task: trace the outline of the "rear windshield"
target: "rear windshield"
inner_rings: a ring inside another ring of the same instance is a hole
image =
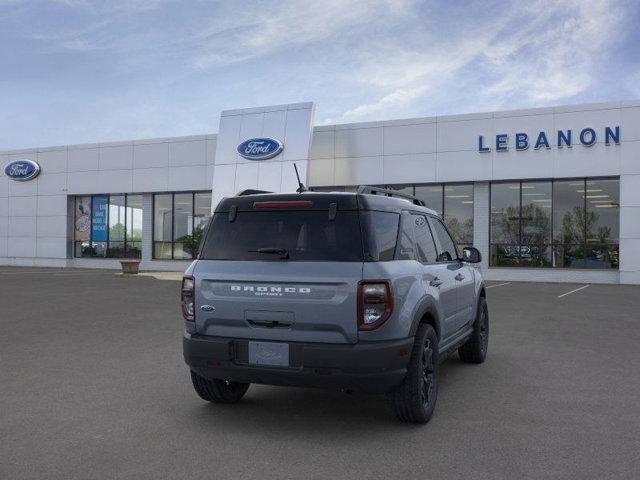
[[[381,261],[393,259],[397,234],[399,214],[385,212],[361,212],[363,218],[359,218],[358,211],[338,211],[334,219],[330,220],[327,211],[282,211],[238,212],[234,221],[230,223],[228,213],[221,212],[214,214],[199,258],[209,260],[346,261]]]
[[[338,212],[334,220],[329,220],[328,211],[264,211],[262,212],[238,212],[236,219],[230,223],[227,213],[216,213],[209,229],[201,255],[201,259],[222,260],[281,260],[284,255],[279,253],[257,252],[261,249],[285,250],[289,261],[363,261],[362,240],[357,212],[353,211]]]

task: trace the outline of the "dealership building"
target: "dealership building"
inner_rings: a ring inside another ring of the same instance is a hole
[[[120,258],[140,258],[142,270],[184,270],[196,253],[204,225],[219,200],[248,188],[278,192],[294,191],[298,186],[294,169],[295,163],[305,184],[315,190],[352,191],[359,185],[378,185],[416,196],[442,215],[458,245],[475,245],[483,255],[480,267],[488,279],[640,284],[640,100],[609,103],[315,126],[313,102],[223,111],[217,134],[37,148],[0,152],[0,265],[118,268]]]

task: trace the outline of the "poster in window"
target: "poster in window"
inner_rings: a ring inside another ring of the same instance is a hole
[[[89,241],[90,239],[91,220],[90,216],[91,208],[91,197],[89,196],[76,197],[75,222],[75,233],[74,237],[76,241]]]
[[[95,242],[102,242],[107,241],[107,219],[108,197],[107,195],[93,195],[92,212],[92,240]]]

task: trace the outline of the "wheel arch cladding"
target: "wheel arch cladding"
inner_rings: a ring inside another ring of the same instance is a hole
[[[439,340],[441,337],[441,330],[442,332],[439,316],[433,300],[429,298],[426,298],[418,305],[410,333],[412,337],[415,335],[420,324],[425,323],[431,325],[435,331]]]

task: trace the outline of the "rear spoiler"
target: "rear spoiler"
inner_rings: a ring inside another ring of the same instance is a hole
[[[264,194],[275,193],[273,192],[267,191],[254,189],[246,189],[241,191],[235,196],[243,196],[260,194]]]

